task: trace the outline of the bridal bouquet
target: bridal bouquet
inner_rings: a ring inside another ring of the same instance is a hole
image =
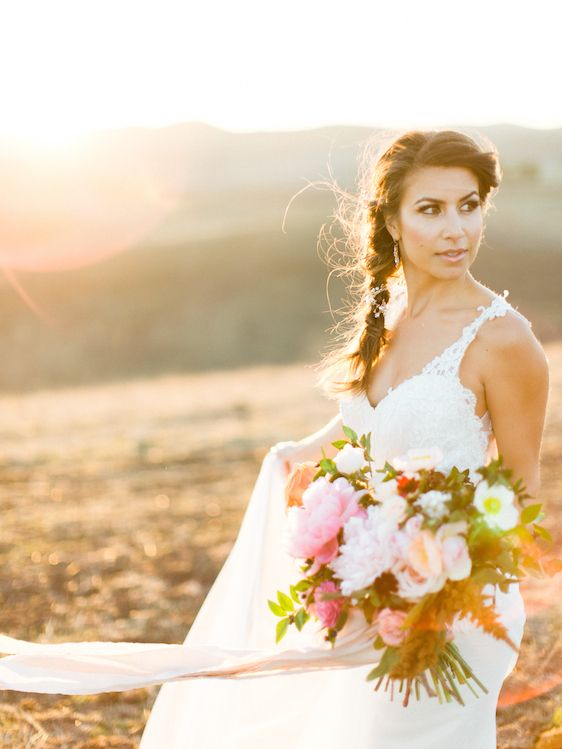
[[[299,464],[287,481],[287,552],[302,563],[303,578],[290,587],[290,595],[278,591],[277,601],[267,601],[271,610],[278,618],[275,641],[279,642],[293,623],[299,632],[312,615],[319,621],[332,648],[352,609],[361,609],[367,623],[376,625],[373,646],[379,653],[377,664],[366,677],[379,689],[385,678],[393,699],[395,686],[404,691],[403,703],[406,707],[413,691],[418,700],[421,688],[441,702],[455,700],[464,705],[458,686],[465,683],[477,697],[473,684],[488,692],[454,644],[452,630],[455,620],[470,617],[473,622],[517,651],[484,588],[496,583],[503,592],[527,574],[542,576],[561,570],[560,560],[544,559],[537,540],[553,541],[546,529],[538,524],[544,517],[539,504],[522,505],[528,498],[521,481],[511,482],[511,471],[503,467],[501,457],[476,471],[481,477],[474,485],[468,473],[454,467],[447,474],[436,469],[444,457],[438,448],[414,450],[375,470],[370,453],[370,434],[358,436],[350,427],[343,427],[347,439],[331,443],[339,450],[332,460],[324,456],[320,462]]]

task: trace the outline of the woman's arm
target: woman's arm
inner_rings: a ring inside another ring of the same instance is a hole
[[[317,431],[306,437],[298,441],[281,442],[271,448],[271,451],[277,454],[283,459],[293,463],[308,461],[318,462],[322,457],[322,447],[327,457],[334,457],[337,451],[330,443],[339,439],[347,439],[342,429],[342,414],[338,412],[328,423]]]
[[[513,469],[513,479],[521,478],[531,496],[538,497],[540,490],[540,476],[539,471],[540,453],[547,406],[549,383],[548,361],[542,347],[524,320],[514,315],[508,315],[498,319],[499,325],[489,327],[490,334],[487,341],[487,364],[484,379],[486,399],[499,454],[503,456],[505,467]]]

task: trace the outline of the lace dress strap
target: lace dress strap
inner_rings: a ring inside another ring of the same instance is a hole
[[[481,305],[476,308],[482,312],[470,323],[464,327],[460,337],[444,351],[425,366],[423,370],[423,374],[435,374],[453,376],[458,376],[458,372],[461,362],[466,350],[475,337],[479,329],[487,320],[505,315],[508,309],[513,309],[506,299],[509,292],[505,289],[502,295],[495,297],[488,306]]]

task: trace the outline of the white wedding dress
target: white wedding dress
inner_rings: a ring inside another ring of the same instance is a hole
[[[322,639],[318,626],[309,621],[300,634],[292,627],[279,645],[273,644],[276,619],[265,604],[298,577],[298,568],[284,550],[285,511],[283,494],[284,474],[280,461],[272,450],[265,456],[234,546],[182,645],[127,643],[65,643],[58,645],[35,644],[0,636],[0,652],[13,654],[0,659],[0,688],[69,694],[111,691],[163,683],[142,736],[140,749],[291,749],[340,749],[343,745],[363,749],[496,749],[496,704],[503,681],[516,665],[517,653],[465,619],[454,624],[455,642],[489,692],[475,697],[467,687],[459,687],[466,705],[439,702],[422,691],[419,703],[413,695],[407,708],[402,706],[402,695],[373,690],[373,683],[364,679],[378,657],[369,642],[373,632],[360,617],[352,617],[332,650]],[[441,468],[468,468],[473,479],[479,478],[474,471],[496,453],[490,418],[475,416],[475,395],[461,384],[458,373],[463,355],[484,322],[507,313],[521,315],[500,295],[480,309],[473,322],[465,327],[459,339],[415,375],[389,391],[375,407],[362,395],[340,399],[341,420],[359,433],[371,432],[372,455],[379,466],[412,448],[438,445],[445,456]],[[511,585],[507,594],[490,585],[501,618],[516,646],[521,643],[525,622],[525,611],[518,584]]]

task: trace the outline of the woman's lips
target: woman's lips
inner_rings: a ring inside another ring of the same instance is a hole
[[[458,262],[460,260],[467,254],[468,250],[464,249],[465,250],[447,251],[436,254],[441,257],[446,261],[450,263]]]

